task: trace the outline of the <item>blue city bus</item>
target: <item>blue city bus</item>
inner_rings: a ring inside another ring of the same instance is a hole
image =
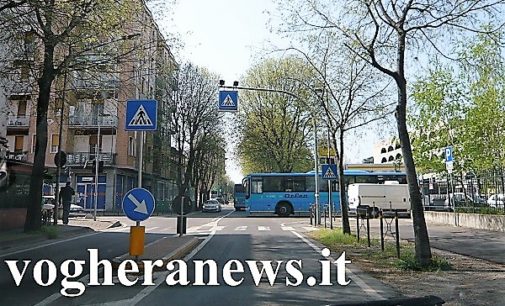
[[[245,187],[241,184],[235,184],[234,187],[234,207],[236,211],[245,210],[247,209],[246,200]]]
[[[243,179],[243,185],[245,189],[246,204],[251,214],[275,214],[280,216],[299,215],[305,215],[309,213],[310,205],[315,202],[314,192],[315,186],[314,172],[306,173],[254,173],[249,175]],[[405,173],[399,172],[375,172],[360,170],[344,170],[346,185],[356,183],[374,183],[379,184],[389,181],[396,181],[401,184],[407,184]],[[331,181],[331,194],[333,207],[335,212],[340,212],[339,190],[338,181]],[[320,204],[324,206],[328,205],[328,182],[322,179],[320,174],[319,184],[320,200]]]

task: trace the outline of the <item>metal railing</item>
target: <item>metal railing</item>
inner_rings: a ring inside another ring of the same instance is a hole
[[[69,125],[74,126],[85,127],[83,126],[92,127],[98,127],[99,125],[102,127],[118,127],[118,118],[114,116],[94,116],[88,115],[86,116],[71,116],[69,119]]]
[[[6,159],[21,161],[28,161],[28,152],[7,152],[6,155]]]
[[[67,153],[67,165],[72,166],[82,166],[86,164],[86,162],[90,163],[89,162],[95,159],[95,153],[87,152],[76,152],[72,153]],[[116,153],[103,153],[103,151],[100,155],[101,160],[104,161],[104,165],[108,166],[115,165],[116,161]]]
[[[21,116],[13,115],[9,115],[8,118],[8,126],[11,127],[15,126],[16,127],[27,127],[29,126],[30,116],[25,115]]]

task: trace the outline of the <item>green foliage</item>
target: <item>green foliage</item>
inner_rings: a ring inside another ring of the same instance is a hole
[[[505,134],[502,129],[505,124],[505,79],[502,53],[503,49],[492,39],[486,36],[479,36],[469,44],[463,44],[463,48],[459,54],[459,66],[455,68],[456,73],[449,68],[439,65],[426,77],[420,79],[414,84],[412,96],[415,102],[415,106],[409,117],[409,122],[416,134],[413,143],[416,165],[422,170],[428,172],[444,172],[443,148],[453,144],[456,163],[455,171],[473,171],[477,173],[490,170],[496,167],[502,167],[505,163],[505,155],[502,149],[505,145]]]
[[[41,228],[41,232],[49,239],[55,239],[57,238],[59,234],[58,229],[56,226],[42,226]]]
[[[266,60],[249,70],[243,82],[245,86],[276,89],[293,93],[304,100],[301,101],[287,94],[264,92],[244,92],[241,96],[241,110],[239,116],[241,134],[237,149],[242,168],[245,173],[258,172],[277,172],[308,171],[311,167],[311,151],[307,141],[311,126],[310,114],[305,103],[309,98],[309,94],[299,80],[309,82],[311,78],[311,71],[303,61],[297,58],[292,57],[283,60],[273,59]]]
[[[452,265],[445,259],[440,257],[434,256],[431,260],[430,265],[421,265],[417,260],[413,248],[402,249],[401,255],[399,259],[395,261],[395,266],[401,270],[418,271],[428,271],[432,272],[437,271],[446,271],[452,269]]]

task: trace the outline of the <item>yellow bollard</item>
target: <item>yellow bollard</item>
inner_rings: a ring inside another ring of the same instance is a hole
[[[144,250],[144,246],[145,228],[144,226],[131,226],[130,229],[130,248],[129,252],[131,256],[139,256],[143,254]]]

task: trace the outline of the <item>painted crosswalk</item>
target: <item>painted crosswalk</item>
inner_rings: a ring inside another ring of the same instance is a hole
[[[272,225],[254,225],[246,226],[248,225],[232,226],[219,226],[215,224],[207,224],[203,225],[193,226],[187,228],[186,231],[187,234],[196,235],[207,235],[216,230],[216,232],[225,230],[229,231],[248,232],[253,232],[257,231],[262,232],[266,232],[280,230],[287,232],[292,231],[305,232],[314,231],[318,229],[317,227],[309,226],[288,226],[283,224],[271,226]],[[176,230],[172,227],[166,227],[152,226],[145,229],[146,234],[153,233],[172,233]],[[131,230],[129,226],[122,227],[105,230],[111,232],[118,232],[127,233]]]

